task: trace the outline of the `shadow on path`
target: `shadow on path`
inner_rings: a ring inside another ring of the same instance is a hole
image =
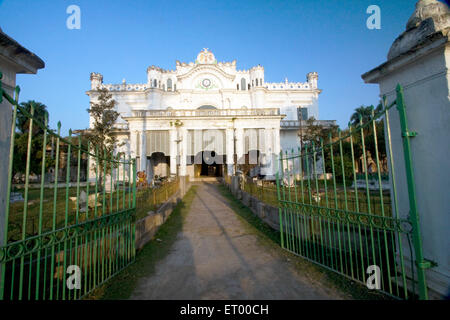
[[[156,263],[155,270],[151,275],[140,279],[130,299],[322,299],[341,299],[338,295],[325,287],[312,282],[298,272],[281,253],[279,248],[262,244],[260,240],[261,235],[245,224],[231,208],[229,202],[220,193],[215,183],[201,183],[189,211],[170,251],[165,258]]]

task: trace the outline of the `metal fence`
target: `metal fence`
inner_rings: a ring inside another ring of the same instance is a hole
[[[423,257],[413,178],[409,140],[413,134],[408,129],[402,88],[398,86],[396,101],[387,106],[385,97],[383,109],[376,114],[372,111],[371,117],[363,123],[362,116],[357,126],[349,125],[349,129],[344,132],[339,132],[337,137],[328,136],[328,141],[320,140],[319,144],[310,143],[297,150],[285,151],[280,153],[277,177],[277,190],[282,247],[289,251],[365,285],[369,282],[373,284],[372,271],[378,269],[380,277],[374,284],[376,288],[393,297],[405,299],[427,299],[427,290],[424,270],[430,266]],[[396,177],[393,171],[395,167],[393,162],[389,116],[394,106],[398,109],[403,137],[403,148],[407,181],[395,181]],[[407,219],[399,218],[396,183],[408,184],[410,213]],[[382,181],[389,170],[390,190],[384,190]],[[377,188],[370,188],[369,178],[375,176],[378,181]],[[362,190],[360,182],[361,171],[364,184]],[[326,180],[327,172],[332,174],[332,179]],[[360,173],[356,172],[359,163]]]
[[[278,204],[277,191],[276,184],[271,181],[257,180],[256,181],[251,178],[245,177],[243,184],[243,190],[248,193],[262,201],[268,204],[276,207]]]
[[[17,299],[40,300],[69,299],[80,299],[135,260],[136,161],[123,155],[99,155],[99,146],[83,145],[80,137],[73,137],[70,131],[68,139],[60,136],[61,123],[55,131],[48,128],[48,116],[43,123],[34,116],[35,107],[32,103],[30,112],[18,104],[19,87],[16,87],[14,99],[4,91],[0,91],[0,98],[6,99],[12,106],[13,112],[10,149],[4,237],[0,243],[0,300]],[[11,202],[13,163],[25,160],[25,182],[21,201]],[[15,144],[19,139],[16,127],[16,118],[19,112],[29,120],[28,131],[21,134],[27,139],[26,148],[26,159],[14,159]],[[40,175],[40,187],[36,189],[30,188],[30,178],[32,162],[40,161],[40,171],[32,173]],[[91,170],[93,178],[82,185],[80,179],[82,156],[87,160],[87,170]],[[61,171],[60,154],[63,147],[67,154],[65,166],[65,185],[61,187],[58,176]],[[54,184],[51,188],[45,183],[48,172],[49,162],[54,170]],[[56,151],[51,159],[47,152],[51,136],[56,140]],[[42,151],[40,159],[31,158],[36,150],[35,140],[39,140]],[[72,161],[76,163],[76,183],[70,183]],[[39,128],[42,133],[37,136],[32,128]]]
[[[147,186],[146,187],[138,188],[136,192],[136,213],[137,219],[141,219],[147,215],[149,211],[155,211],[164,203],[174,194],[179,190],[180,182],[178,177],[174,180],[169,182],[165,182],[160,185],[155,187],[151,187]]]

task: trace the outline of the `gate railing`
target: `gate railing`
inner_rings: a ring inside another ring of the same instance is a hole
[[[331,270],[397,298],[406,299],[427,299],[427,290],[424,269],[429,267],[423,256],[416,202],[409,139],[414,135],[408,131],[402,87],[398,86],[396,101],[386,106],[386,98],[383,99],[383,108],[376,115],[372,106],[372,115],[363,123],[361,115],[357,126],[350,125],[345,132],[338,131],[337,137],[328,136],[328,141],[319,140],[310,142],[297,150],[285,151],[280,153],[277,177],[277,187],[281,236],[281,244],[283,248]],[[410,213],[408,217],[399,214],[394,159],[392,155],[391,134],[389,119],[390,110],[395,106],[398,110],[404,145],[404,155],[407,181],[402,182],[408,185]],[[382,181],[389,172],[389,180],[387,184]],[[376,176],[375,181],[368,178]]]
[[[5,99],[11,103],[13,109],[6,204],[4,222],[4,237],[0,243],[0,300],[5,299],[51,300],[56,299],[80,299],[134,261],[135,255],[136,161],[124,155],[99,155],[99,146],[83,145],[80,136],[74,138],[69,130],[69,139],[60,136],[61,123],[56,132],[48,128],[48,115],[43,123],[34,115],[35,105],[31,104],[30,112],[18,104],[19,87],[15,87],[15,99],[0,89],[0,98]],[[23,198],[18,201],[11,201],[11,196],[17,196],[18,192],[12,194],[13,166],[15,161],[26,161],[25,168]],[[26,139],[26,159],[13,159],[19,134],[16,129],[16,120],[19,112],[29,120],[28,131],[22,133],[21,137]],[[40,176],[40,189],[30,189],[30,173]],[[31,172],[32,161],[40,161],[38,172]],[[39,128],[42,133],[37,136],[33,128]],[[36,157],[36,151],[41,151],[40,159],[30,157]],[[50,147],[51,136],[56,143]],[[62,180],[65,182],[63,188],[58,182]],[[95,178],[89,180],[89,171]],[[50,175],[54,182],[45,179]],[[81,176],[86,182],[81,186]]]
[[[180,182],[178,176],[174,181],[166,182],[159,186],[153,187],[145,186],[137,189],[136,194],[136,206],[137,208],[136,217],[138,220],[147,216],[149,211],[156,211],[158,207],[165,203],[169,198],[179,190]]]

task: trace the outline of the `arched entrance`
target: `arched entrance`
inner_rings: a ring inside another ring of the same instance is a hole
[[[195,158],[194,176],[197,177],[205,176],[212,177],[223,177],[223,171],[224,155],[218,155],[213,151],[202,151],[197,154]]]
[[[150,157],[147,157],[148,161],[147,168],[148,166],[148,171],[147,176],[151,179],[160,180],[168,177],[170,173],[170,157],[165,155],[163,152],[153,152]]]

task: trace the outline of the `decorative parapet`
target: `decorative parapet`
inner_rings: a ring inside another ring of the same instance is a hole
[[[298,128],[303,127],[307,126],[307,121],[291,120],[282,120],[280,123],[281,128],[284,129],[300,129]],[[336,120],[316,120],[311,124],[315,125],[319,125],[323,126],[327,128],[331,127],[336,126]]]
[[[151,70],[154,70],[162,73],[166,71],[166,70],[163,69],[157,66],[151,65],[153,66],[149,66],[147,69],[147,72]]]
[[[265,88],[271,90],[310,90],[312,89],[309,83],[305,82],[281,82],[277,83],[271,82],[265,82]]]
[[[180,110],[132,110],[132,117],[171,117],[169,118],[178,117],[208,117],[212,116],[221,117],[248,116],[280,116],[279,108],[263,108],[259,109],[205,109],[201,110],[197,109],[193,110],[188,110],[184,109]]]
[[[284,83],[286,82],[275,83],[271,83],[265,82],[264,87],[269,90],[309,90],[313,89],[309,83],[296,82],[292,82]],[[144,91],[153,88],[147,84],[126,84],[104,84],[100,85],[100,88],[105,88],[110,91]]]
[[[265,88],[271,90],[312,90],[317,89],[318,76],[318,72],[311,72],[307,74],[307,81],[305,82],[289,82],[287,78],[286,78],[284,82],[280,82],[276,83],[272,82],[265,82]]]
[[[230,62],[218,62],[218,66],[221,67],[236,67],[236,60],[234,60]]]
[[[152,65],[147,68],[147,73],[151,71],[155,71],[159,73],[166,74],[174,74],[175,72],[175,70],[167,70],[157,66]]]
[[[103,84],[99,87],[101,88],[105,88],[109,91],[145,91],[145,90],[150,88],[151,87],[147,84],[133,84],[124,83],[120,84]]]

